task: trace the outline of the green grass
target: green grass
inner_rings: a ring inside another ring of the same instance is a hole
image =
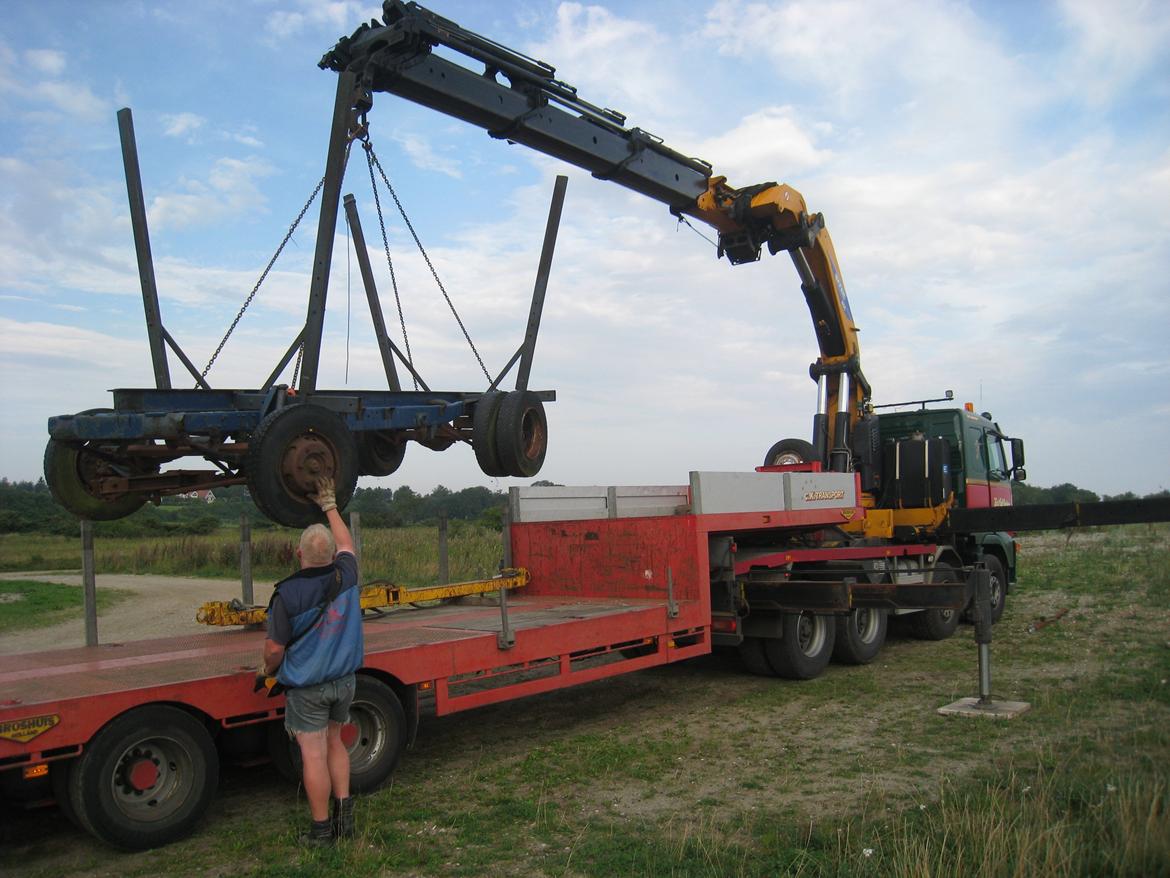
[[[240,544],[238,530],[228,528],[207,536],[180,536],[145,539],[105,538],[94,540],[95,566],[99,573],[232,577],[239,575]],[[438,580],[438,537],[436,528],[411,527],[387,529],[364,529],[361,533],[364,578],[412,586],[432,584]],[[45,535],[0,534],[0,571],[71,570],[80,568],[80,539]],[[461,581],[488,577],[496,572],[503,551],[499,532],[460,522],[450,523],[448,556],[451,581]],[[288,528],[252,534],[253,577],[278,580],[295,570],[294,548],[300,531]]]
[[[57,583],[22,580],[0,580],[0,634],[12,631],[48,626],[82,616],[84,609],[84,589],[80,586]],[[97,602],[99,613],[132,596],[132,592],[121,589],[102,588],[97,591]]]

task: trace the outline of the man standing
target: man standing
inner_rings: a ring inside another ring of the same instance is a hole
[[[355,671],[361,667],[364,653],[358,572],[352,537],[337,509],[333,480],[324,478],[317,481],[317,493],[310,496],[324,512],[329,526],[314,523],[303,531],[296,551],[301,570],[278,583],[268,609],[268,633],[259,675],[274,676],[286,689],[285,728],[298,744],[303,761],[303,780],[313,822],[302,842],[324,846],[339,838],[352,838],[355,834],[349,785],[350,763],[347,749],[341,738],[342,725],[349,721],[349,709],[355,692]],[[332,819],[329,810],[331,793],[334,798]]]

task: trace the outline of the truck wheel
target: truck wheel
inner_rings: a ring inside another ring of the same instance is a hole
[[[113,720],[94,737],[67,776],[71,807],[85,828],[105,843],[131,850],[142,850],[161,846],[189,834],[202,817],[216,792],[219,768],[218,758],[212,738],[201,722],[178,708],[154,705],[134,709]]]
[[[860,665],[869,663],[878,655],[886,639],[888,617],[885,610],[873,608],[856,608],[847,615],[835,617],[835,644],[833,650],[833,659],[843,664]]]
[[[835,639],[835,626],[831,616],[803,612],[782,614],[781,625],[782,637],[778,639],[765,639],[764,646],[766,655],[776,674],[784,678],[806,680],[819,676],[828,664],[833,652]]]
[[[350,755],[350,786],[353,793],[366,793],[377,789],[391,776],[405,748],[407,729],[404,710],[393,690],[378,679],[358,673],[350,715],[351,722],[342,727],[342,736]],[[285,731],[283,721],[269,723],[269,747],[274,766],[281,775],[291,782],[301,782],[302,764],[299,746]]]
[[[251,434],[246,461],[248,488],[258,508],[277,523],[292,527],[303,527],[323,520],[323,514],[307,494],[315,491],[316,480],[321,477],[333,478],[338,507],[343,509],[352,497],[358,476],[357,447],[349,429],[337,414],[320,406],[302,403],[289,405],[268,415]]]
[[[765,652],[764,639],[759,637],[746,636],[738,647],[738,652],[743,663],[750,672],[762,676],[776,676],[776,673],[769,661]]]
[[[926,609],[908,616],[908,624],[912,635],[919,639],[936,641],[946,639],[953,635],[959,624],[963,612],[953,609]],[[935,563],[929,574],[930,582],[958,582],[958,574],[954,566],[946,562],[940,561]]]
[[[497,425],[500,408],[505,396],[503,392],[493,391],[482,395],[476,403],[472,417],[472,447],[481,470],[486,476],[497,477],[507,475],[499,456],[497,446]]]
[[[1007,592],[1007,578],[1003,563],[994,555],[985,555],[983,559],[989,572],[990,580],[990,600],[992,624],[998,623],[1006,608]]]
[[[90,485],[100,477],[120,475],[108,459],[107,450],[90,441],[75,447],[50,439],[46,447],[44,458],[44,472],[46,482],[54,499],[70,513],[80,518],[95,521],[115,520],[130,515],[144,505],[146,498],[143,494],[128,493],[114,498],[101,497],[90,490]],[[78,413],[82,415],[109,413],[111,409],[92,409]]]
[[[775,466],[805,463],[815,460],[815,450],[812,444],[802,439],[788,438],[776,442],[767,452],[764,458],[763,466]]]
[[[500,406],[496,426],[496,448],[501,467],[508,476],[530,478],[538,474],[543,465],[547,450],[548,434],[547,417],[542,403],[535,393],[528,391],[514,391],[507,394]]]
[[[395,433],[384,431],[362,431],[356,434],[355,440],[357,447],[360,473],[364,475],[379,476],[387,476],[397,471],[404,460],[406,441],[400,441]]]

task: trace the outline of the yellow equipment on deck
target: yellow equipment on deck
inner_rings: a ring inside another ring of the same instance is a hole
[[[409,588],[382,581],[376,581],[361,588],[361,606],[363,610],[415,604],[522,587],[528,584],[530,577],[526,568],[502,570],[500,575],[490,579],[415,588]],[[196,612],[196,622],[215,626],[258,625],[266,622],[267,607],[245,605],[238,598],[231,601],[213,601],[205,603]]]

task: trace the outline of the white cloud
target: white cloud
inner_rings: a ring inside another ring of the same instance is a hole
[[[179,228],[194,224],[207,223],[236,212],[246,210],[254,212],[265,205],[267,199],[257,185],[257,180],[274,172],[267,162],[257,159],[220,158],[215,161],[206,181],[187,179],[181,182],[184,190],[156,195],[147,209],[151,229]]]
[[[169,137],[182,137],[193,134],[203,128],[206,123],[206,119],[198,114],[186,112],[175,114],[165,114],[160,117],[164,127],[164,134]]]
[[[766,107],[748,115],[734,128],[701,143],[697,152],[703,156],[718,157],[718,173],[730,176],[732,185],[745,185],[771,179],[780,171],[789,176],[821,166],[832,159],[832,152],[818,147],[791,107]]]
[[[443,155],[435,149],[428,138],[417,134],[395,133],[393,138],[402,148],[414,165],[423,170],[434,171],[459,180],[463,175],[458,160]]]
[[[354,0],[295,0],[285,6],[297,7],[293,9],[279,9],[272,12],[266,17],[266,29],[271,40],[285,39],[299,34],[308,29],[343,30],[352,22],[361,18],[366,10],[366,5]]]
[[[29,49],[24,53],[26,61],[35,71],[53,76],[59,76],[65,71],[66,63],[64,54],[60,51],[44,49]]]
[[[1105,4],[1091,0],[1061,0],[1060,5],[1066,24],[1073,32],[1075,43],[1069,48],[1061,78],[1070,91],[1088,97],[1094,104],[1100,104],[1133,84],[1136,79],[1156,68],[1161,69],[1161,77],[1165,88],[1167,47],[1170,43],[1170,4],[1145,0],[1119,0]]]

